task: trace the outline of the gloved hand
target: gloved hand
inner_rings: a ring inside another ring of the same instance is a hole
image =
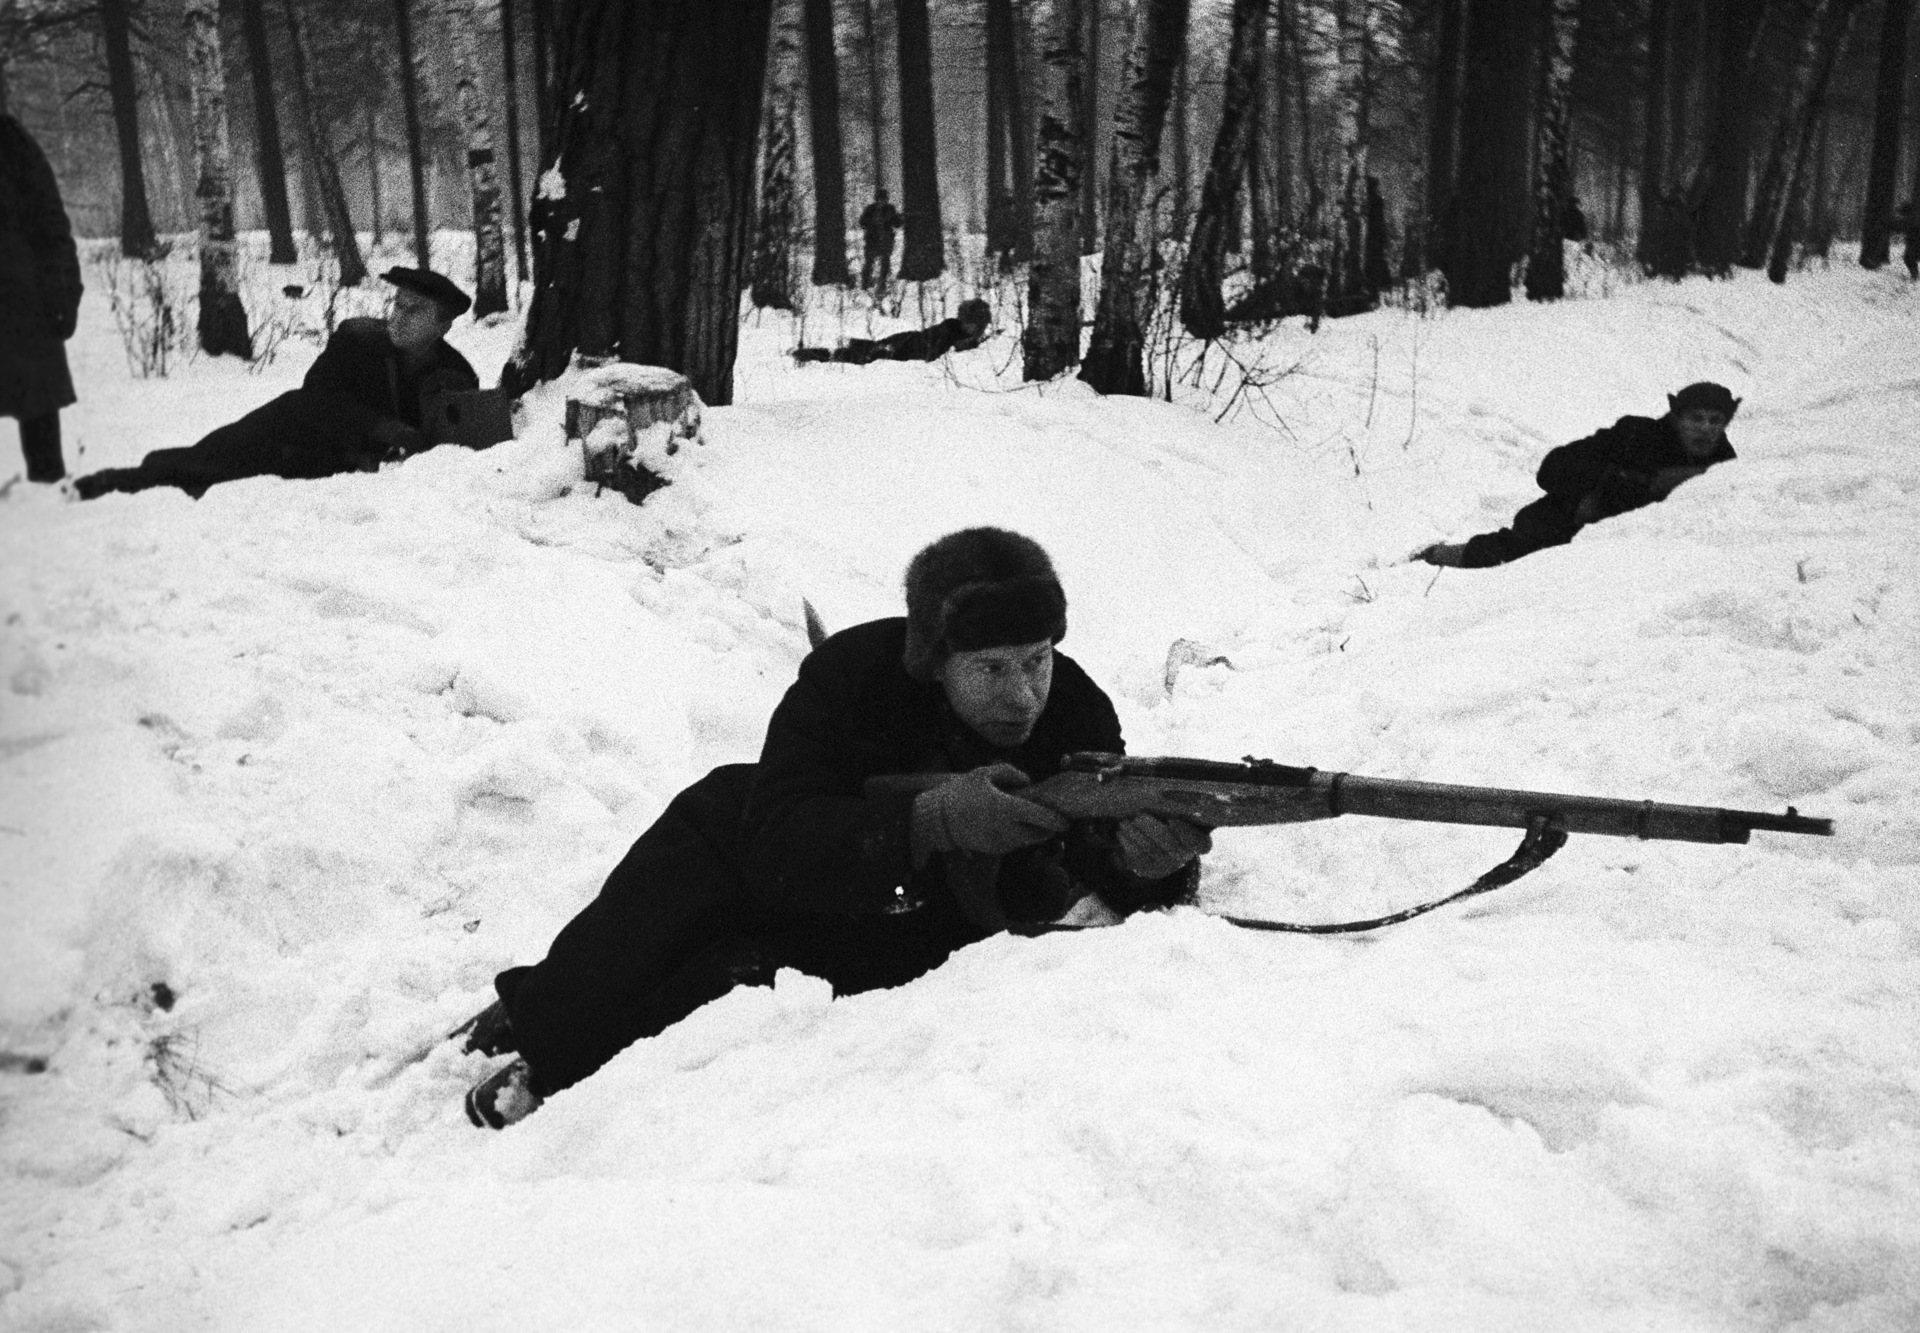
[[[1158,880],[1173,874],[1198,856],[1211,850],[1211,835],[1206,829],[1179,819],[1166,819],[1150,814],[1140,814],[1118,822],[1115,831],[1116,852],[1122,868],[1139,879]]]
[[[1032,801],[1008,794],[1008,790],[1028,786],[1031,780],[1012,764],[999,763],[962,773],[915,798],[914,824],[923,831],[932,850],[959,851],[996,856],[1046,841],[1068,829],[1068,821],[1059,814]]]

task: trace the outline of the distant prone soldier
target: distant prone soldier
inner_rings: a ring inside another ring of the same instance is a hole
[[[1555,448],[1545,456],[1536,478],[1545,495],[1520,509],[1510,526],[1460,543],[1436,543],[1413,557],[1441,567],[1482,568],[1503,564],[1547,547],[1568,543],[1585,525],[1663,500],[1680,484],[1736,456],[1724,432],[1741,402],[1719,383],[1696,382],[1669,396],[1669,412],[1660,419],[1629,415],[1591,436]]]

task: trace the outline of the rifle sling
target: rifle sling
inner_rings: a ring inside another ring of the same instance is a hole
[[[1549,815],[1533,815],[1521,842],[1512,855],[1474,880],[1469,886],[1444,897],[1391,914],[1369,919],[1330,923],[1296,923],[1212,913],[1220,919],[1243,928],[1273,932],[1327,934],[1362,932],[1401,923],[1446,905],[1505,886],[1537,868],[1564,845],[1569,834]],[[1089,928],[1043,924],[1018,927],[1015,933],[1030,935]]]

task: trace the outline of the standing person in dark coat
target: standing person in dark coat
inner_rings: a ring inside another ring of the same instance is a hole
[[[969,350],[980,345],[991,323],[991,309],[983,299],[973,298],[961,303],[955,316],[918,330],[908,330],[878,340],[852,339],[836,349],[797,347],[792,354],[797,362],[827,361],[865,365],[880,360],[907,361],[933,361],[951,351]]]
[[[1091,924],[1190,897],[1209,838],[1203,829],[1146,815],[1120,822],[1102,843],[1017,792],[1030,781],[1052,776],[1071,750],[1122,750],[1120,726],[1107,695],[1054,645],[1065,634],[1065,597],[1044,551],[1027,537],[995,528],[972,528],[936,540],[913,558],[905,579],[908,616],[860,624],[831,637],[810,654],[771,719],[758,764],[721,766],[681,793],[633,846],[594,900],[557,935],[544,962],[499,974],[499,1001],[470,1024],[467,1050],[518,1055],[469,1091],[466,1108],[474,1124],[501,1128],[528,1115],[548,1096],[588,1076],[636,1039],[656,1034],[743,981],[765,985],[782,965],[829,979],[838,995],[903,984],[1012,923],[1062,919]],[[921,791],[868,792],[869,778],[919,772],[957,775]]]
[[[0,415],[17,417],[28,481],[53,483],[65,475],[58,410],[77,401],[63,345],[74,333],[83,288],[77,252],[56,180],[46,157],[18,119],[0,112]]]
[[[1681,483],[1736,456],[1724,433],[1740,402],[1722,385],[1700,381],[1669,396],[1670,412],[1660,420],[1629,415],[1595,434],[1549,451],[1536,477],[1546,495],[1519,510],[1511,526],[1464,542],[1434,544],[1414,557],[1439,566],[1481,568],[1503,564],[1543,548],[1568,543],[1584,525],[1662,500]]]
[[[894,237],[902,222],[900,212],[890,203],[887,189],[879,188],[873,201],[864,208],[858,219],[863,235],[864,249],[861,285],[870,290],[877,290],[886,286],[890,280]]]
[[[471,299],[445,276],[426,270],[394,268],[382,276],[396,288],[389,318],[349,318],[338,326],[298,389],[288,392],[187,448],[152,451],[137,468],[104,470],[78,479],[74,486],[84,500],[113,491],[132,492],[156,486],[175,486],[199,498],[211,485],[265,474],[306,480],[344,472],[375,470],[384,459],[403,456],[423,449],[421,406],[425,394],[478,389],[478,378],[469,362],[444,339],[454,320],[471,306]]]

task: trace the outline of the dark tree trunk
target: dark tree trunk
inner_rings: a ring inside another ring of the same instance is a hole
[[[1897,182],[1909,19],[1912,0],[1885,0],[1880,40],[1872,141],[1861,229],[1860,264],[1871,270],[1884,265],[1889,258],[1892,213]]]
[[[1642,95],[1644,130],[1639,188],[1639,230],[1636,259],[1650,272],[1655,266],[1659,227],[1669,183],[1666,173],[1670,127],[1668,119],[1668,84],[1670,80],[1672,14],[1673,0],[1649,0],[1646,77]]]
[[[1189,76],[1192,53],[1183,42],[1177,69],[1171,110],[1172,156],[1172,204],[1171,225],[1174,235],[1185,236],[1190,219],[1192,192],[1190,102]]]
[[[868,78],[869,100],[868,126],[871,144],[872,196],[877,197],[879,191],[887,188],[884,123],[885,101],[883,65],[874,7],[883,0],[855,0],[861,17]]]
[[[1713,276],[1727,276],[1737,259],[1747,206],[1754,94],[1753,66],[1771,0],[1717,0],[1713,33],[1717,54],[1718,87],[1711,130],[1704,157],[1688,191],[1694,260],[1701,270]]]
[[[1294,227],[1292,128],[1288,94],[1289,77],[1293,72],[1290,54],[1290,25],[1277,13],[1270,17],[1263,67],[1263,121],[1260,137],[1264,140],[1271,188],[1270,200],[1274,227],[1282,233]]]
[[[1044,0],[1040,92],[1036,136],[1034,188],[1034,253],[1029,269],[1029,313],[1023,336],[1023,378],[1027,381],[1050,380],[1080,361],[1081,306],[1079,225],[1082,177],[1087,149],[1081,80],[1084,72],[1081,48],[1084,27],[1080,0]]]
[[[928,281],[939,277],[945,268],[944,235],[939,191],[928,0],[896,0],[903,211],[903,242],[898,277],[903,281]]]
[[[1019,49],[1018,32],[1011,0],[986,0],[987,75],[989,126],[988,250],[1009,260],[1031,258],[1032,238],[1030,193],[1033,178],[1032,141],[1017,55]]]
[[[313,172],[339,270],[338,280],[342,287],[355,287],[368,276],[348,208],[336,158],[322,124],[297,5],[288,5],[285,11],[296,92]]]
[[[731,403],[742,279],[753,217],[755,132],[759,121],[772,0],[707,5],[668,0],[574,0],[555,35],[556,161],[566,194],[541,199],[532,222],[536,283],[523,340],[503,381],[511,391],[560,376],[576,351],[679,370],[710,406]]]
[[[496,143],[492,128],[492,104],[482,75],[478,0],[446,0],[444,12],[451,22],[451,46],[456,77],[456,94],[466,138],[466,163],[474,233],[474,301],[471,313],[476,320],[509,309],[500,191],[496,169]]]
[[[413,230],[416,265],[421,268],[431,268],[430,227],[430,203],[425,182],[425,154],[419,107],[418,83],[412,35],[410,0],[394,0],[399,53],[401,91],[408,145],[409,173],[413,205]]]
[[[1161,144],[1179,58],[1186,39],[1189,0],[1146,0],[1137,12],[1114,117],[1114,150],[1108,182],[1107,227],[1100,292],[1090,342],[1079,377],[1101,393],[1145,396],[1148,392],[1144,366],[1145,331],[1158,293],[1157,244],[1161,234]]]
[[[1082,85],[1086,120],[1083,129],[1087,145],[1087,155],[1082,184],[1080,233],[1082,253],[1089,255],[1100,251],[1099,202],[1101,174],[1099,137],[1097,131],[1100,118],[1100,72],[1103,42],[1103,11],[1105,0],[1083,0],[1087,27],[1086,44],[1083,53],[1086,69]]]
[[[516,284],[523,284],[528,280],[524,183],[522,169],[519,118],[519,74],[512,0],[500,0],[500,18],[504,80],[504,91],[509,188],[514,245]]]
[[[147,196],[138,124],[136,79],[131,51],[131,19],[128,0],[99,0],[111,103],[118,143],[121,184],[121,250],[125,256],[143,258],[156,253],[157,242]]]
[[[1512,263],[1525,253],[1529,207],[1530,106],[1534,64],[1535,6],[1528,0],[1473,0],[1467,21],[1457,174],[1446,234],[1445,270],[1452,305],[1487,308],[1509,302]]]
[[[1195,337],[1212,340],[1227,331],[1222,283],[1229,230],[1237,220],[1239,186],[1245,175],[1256,118],[1253,97],[1268,0],[1234,0],[1223,110],[1180,278],[1179,316],[1184,327]]]
[[[1784,283],[1797,234],[1802,230],[1806,215],[1807,169],[1817,126],[1823,118],[1830,79],[1858,9],[1857,0],[1823,0],[1816,31],[1809,34],[1807,45],[1811,74],[1797,122],[1797,133],[1791,163],[1772,224],[1767,266],[1768,277],[1775,283]]]
[[[1270,22],[1262,41],[1253,93],[1253,128],[1245,179],[1250,244],[1249,269],[1257,282],[1273,275],[1277,261],[1275,241],[1278,224],[1274,218],[1271,197],[1272,175],[1269,165],[1272,144],[1271,115],[1273,103],[1284,99],[1273,72],[1271,32],[1278,25]]]
[[[1572,104],[1570,96],[1580,0],[1554,0],[1545,18],[1546,32],[1544,103],[1537,112],[1535,206],[1532,239],[1525,278],[1525,291],[1530,300],[1558,300],[1565,291],[1564,220],[1571,195],[1570,141]]]
[[[1817,0],[1803,16],[1803,28],[1798,41],[1799,52],[1786,86],[1777,93],[1778,108],[1771,139],[1743,232],[1738,262],[1740,266],[1758,270],[1767,266],[1773,240],[1786,208],[1793,145],[1820,57],[1824,20],[1832,11],[1833,0]]]
[[[841,141],[840,100],[832,0],[804,0],[808,94],[815,208],[814,251],[811,279],[814,284],[848,286],[850,281],[846,252],[845,172]]]
[[[269,263],[286,264],[298,262],[298,252],[293,238],[283,149],[281,141],[263,0],[242,0],[241,16],[253,91],[257,175],[270,242]]]
[[[543,169],[551,163],[554,150],[554,136],[553,75],[551,49],[554,20],[551,0],[530,0],[529,14],[533,43],[533,62],[538,162]]]
[[[1427,265],[1444,266],[1448,250],[1447,222],[1452,212],[1458,154],[1461,88],[1466,29],[1466,0],[1439,0],[1438,26],[1435,42],[1427,156]]]
[[[370,98],[364,108],[368,179],[370,199],[370,226],[372,247],[376,252],[383,246],[382,196],[376,103]]]

